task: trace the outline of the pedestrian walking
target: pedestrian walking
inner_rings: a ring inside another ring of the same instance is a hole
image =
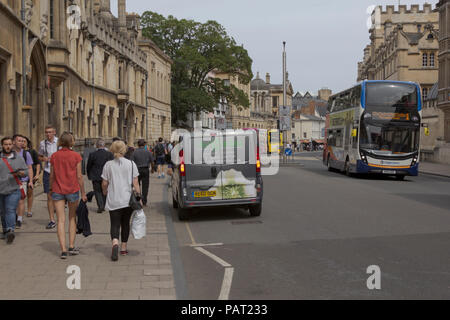
[[[50,190],[52,199],[55,207],[58,221],[57,233],[59,242],[61,249],[61,259],[67,259],[68,255],[75,255],[79,254],[79,249],[75,247],[76,227],[76,212],[81,194],[82,201],[87,202],[87,199],[85,191],[81,165],[82,159],[79,154],[71,150],[74,144],[74,139],[72,134],[66,132],[62,134],[58,143],[61,148],[51,156]],[[69,248],[67,251],[66,243],[65,220],[65,204],[67,200],[69,211]]]
[[[157,164],[158,179],[164,178],[164,173],[165,155],[167,154],[167,150],[163,143],[163,138],[160,137],[156,146],[155,146],[156,166]]]
[[[147,206],[147,200],[149,188],[150,178],[150,168],[153,162],[153,155],[150,151],[146,150],[146,141],[142,139],[138,141],[138,149],[135,150],[131,158],[131,160],[135,162],[138,169],[139,174],[138,181],[142,191],[142,202],[144,206]]]
[[[32,143],[28,137],[25,137],[26,143],[25,141],[24,150],[27,150],[31,155],[33,162],[32,168],[33,170],[33,177],[32,181],[33,183],[33,187],[28,186],[27,195],[27,207],[26,216],[28,217],[32,217],[33,215],[32,210],[34,198],[34,189],[40,176],[41,170],[42,165],[39,159],[39,156],[37,151],[33,149]]]
[[[33,170],[32,166],[33,164],[33,160],[30,153],[23,149],[26,141],[24,136],[17,134],[13,136],[13,149],[17,155],[22,157],[24,159],[28,169],[28,175],[24,177],[20,178],[25,195],[26,195],[28,188],[33,188]],[[24,212],[25,214],[25,197],[24,199],[20,199],[19,204],[17,210],[17,214],[16,229],[20,229],[22,227]]]
[[[53,201],[50,192],[50,175],[51,167],[50,158],[52,154],[58,151],[58,139],[56,136],[56,129],[51,125],[47,125],[45,131],[46,139],[40,142],[39,151],[38,149],[39,156],[39,160],[43,162],[43,179],[44,193],[47,194],[47,205],[49,216],[50,221],[45,229],[52,229],[56,227],[55,213],[55,209]]]
[[[25,197],[25,193],[22,189],[22,185],[20,178],[26,177],[28,174],[28,169],[24,159],[13,151],[13,138],[9,137],[4,137],[1,141],[2,148],[0,166],[0,211],[2,226],[2,237],[6,239],[7,244],[11,244],[14,240],[15,236],[14,232],[16,224],[16,212],[20,199]]]
[[[103,194],[102,189],[102,174],[104,166],[107,162],[114,159],[113,154],[105,149],[105,142],[103,139],[99,139],[96,144],[97,150],[89,155],[86,171],[89,179],[92,183],[98,208],[97,213],[101,213],[105,211],[106,198]]]
[[[136,198],[140,200],[140,189],[138,179],[139,174],[137,166],[134,162],[124,158],[127,150],[125,143],[121,141],[117,141],[112,144],[110,150],[114,156],[114,160],[107,162],[104,167],[102,175],[103,182],[102,183],[103,192],[107,197],[105,209],[110,212],[110,220],[111,226],[110,230],[112,245],[112,250],[111,259],[117,262],[119,253],[119,235],[121,242],[120,254],[124,256],[128,255],[127,245],[130,232],[130,221],[133,210],[130,206],[130,200],[133,190],[138,194]]]

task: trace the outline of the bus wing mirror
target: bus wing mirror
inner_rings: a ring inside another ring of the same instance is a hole
[[[357,137],[357,129],[352,129],[352,134],[351,132],[352,137]]]

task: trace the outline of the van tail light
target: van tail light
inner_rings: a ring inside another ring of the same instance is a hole
[[[186,174],[185,169],[185,165],[183,161],[180,165],[180,173],[182,177],[183,175],[183,178]]]
[[[259,173],[261,172],[261,164],[260,159],[259,146],[257,149],[256,169],[256,172]]]

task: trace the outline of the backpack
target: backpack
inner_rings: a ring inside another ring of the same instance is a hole
[[[164,147],[160,142],[155,148],[155,152],[156,156],[163,156],[164,154]]]

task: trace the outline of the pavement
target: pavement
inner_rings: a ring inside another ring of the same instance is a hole
[[[80,256],[71,256],[66,260],[60,260],[60,250],[55,230],[46,230],[48,215],[46,207],[46,196],[38,187],[35,193],[40,194],[35,199],[32,219],[24,217],[23,227],[16,232],[16,239],[12,245],[6,245],[5,241],[0,241],[0,299],[60,299],[79,300],[118,299],[122,300],[133,299],[151,300],[155,299],[170,300],[176,299],[175,283],[171,260],[171,251],[166,223],[166,216],[161,203],[165,202],[167,182],[151,177],[149,197],[150,207],[145,208],[147,220],[147,237],[136,241],[131,234],[128,246],[129,255],[125,257],[119,256],[119,262],[111,261],[110,221],[108,211],[98,215],[95,200],[88,204],[92,235],[86,238],[77,234],[76,246],[80,248]],[[79,266],[81,273],[81,290],[69,290],[66,283],[72,274],[67,273],[68,266]],[[92,190],[91,182],[85,182],[86,190]]]

